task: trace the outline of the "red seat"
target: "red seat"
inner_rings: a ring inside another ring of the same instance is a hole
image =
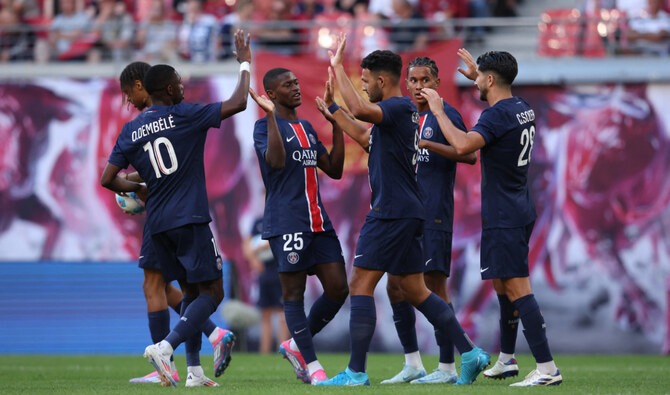
[[[578,56],[601,57],[606,55],[603,39],[598,31],[599,18],[585,18],[578,9],[567,8],[565,9],[549,9],[542,13],[540,22],[538,26],[539,32],[538,55],[543,56],[557,57],[564,56]]]

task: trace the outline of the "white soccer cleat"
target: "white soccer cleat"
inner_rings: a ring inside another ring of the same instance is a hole
[[[510,358],[507,362],[503,362],[499,359],[491,368],[484,371],[483,374],[484,377],[492,379],[504,379],[508,377],[516,376],[519,374],[519,370],[516,358]]]
[[[558,385],[562,383],[562,377],[558,369],[554,375],[546,374],[542,374],[537,370],[533,370],[527,375],[523,381],[511,384],[510,386],[520,387],[541,386],[553,386]]]
[[[412,367],[408,365],[404,365],[402,370],[397,374],[391,378],[386,380],[382,380],[381,384],[389,384],[408,383],[414,380],[419,379],[427,375],[425,369],[421,369]]]
[[[157,371],[154,371],[144,376],[135,378],[129,380],[130,383],[147,383],[151,384],[156,383],[161,383],[161,378]],[[176,369],[171,373],[173,379],[177,382],[181,381],[180,380],[179,375]]]
[[[410,384],[430,384],[453,383],[457,382],[458,378],[458,374],[456,373],[446,372],[439,369],[435,369],[432,373],[420,378],[411,381]]]
[[[187,377],[185,387],[216,387],[220,385],[218,383],[210,379],[204,375],[200,376],[196,376],[191,373],[189,373]]]
[[[152,344],[154,345],[147,346],[144,353],[144,357],[152,364],[160,376],[162,385],[167,386],[172,386],[176,387],[176,382],[171,373],[170,354],[163,354],[158,344]]]

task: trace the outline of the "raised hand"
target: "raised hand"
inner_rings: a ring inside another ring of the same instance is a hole
[[[272,114],[275,110],[275,106],[273,102],[264,95],[259,95],[251,88],[249,88],[249,93],[254,101],[268,114]]]
[[[325,84],[323,99],[317,96],[315,99],[317,108],[322,114],[325,118],[331,122],[336,122],[332,115],[328,109],[328,107],[334,103],[334,90],[333,83],[334,77],[332,69],[329,67],[328,71],[329,77]]]
[[[239,63],[246,62],[244,61],[251,63],[251,58],[250,35],[246,33],[246,38],[243,30],[239,29],[234,33],[235,41],[235,49],[234,53]]]
[[[467,67],[467,70],[460,67],[458,69],[459,72],[469,79],[473,81],[477,78],[477,66],[473,57],[465,48],[461,48],[457,50],[457,55],[463,60]]]
[[[420,93],[427,101],[429,105],[431,112],[435,113],[439,111],[443,111],[444,107],[443,100],[438,93],[438,92],[433,89],[429,88],[422,88]]]
[[[341,66],[343,62],[344,53],[346,46],[346,33],[339,33],[337,41],[337,49],[334,54],[331,50],[327,51],[330,58],[330,64],[332,67]]]

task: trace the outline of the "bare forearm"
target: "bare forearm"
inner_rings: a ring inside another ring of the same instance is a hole
[[[276,169],[284,167],[286,154],[284,146],[274,113],[270,113],[267,117],[268,121],[268,147],[265,156],[266,161],[271,167]]]

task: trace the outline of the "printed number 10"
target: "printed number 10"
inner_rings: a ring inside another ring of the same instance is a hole
[[[152,142],[148,142],[143,146],[144,151],[148,152],[149,158],[155,173],[156,178],[160,178],[164,175],[168,175],[175,172],[178,168],[178,163],[176,153],[173,146],[170,141],[170,140],[164,137],[160,137]],[[165,162],[163,159],[160,148],[162,144],[169,157],[170,167],[166,167]]]

